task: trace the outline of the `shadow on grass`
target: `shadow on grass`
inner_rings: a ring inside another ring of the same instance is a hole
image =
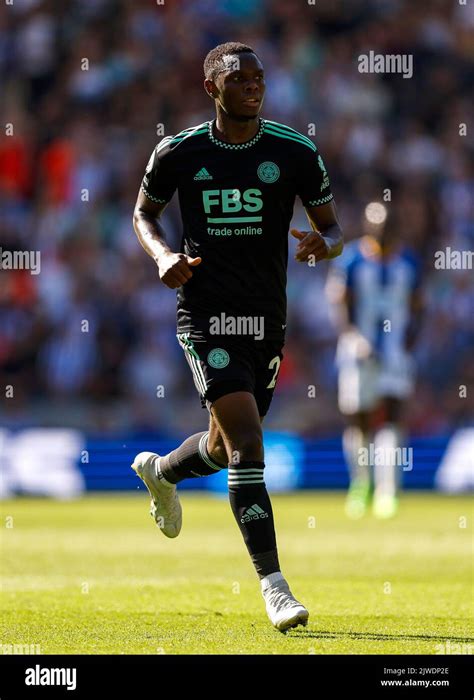
[[[371,640],[375,641],[420,640],[439,642],[466,643],[474,642],[474,638],[419,634],[390,634],[363,632],[338,632],[320,631],[309,629],[302,629],[298,628],[290,630],[286,633],[292,637],[305,638],[314,638],[330,640],[351,639]]]

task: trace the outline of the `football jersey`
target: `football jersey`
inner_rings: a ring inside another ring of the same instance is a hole
[[[283,124],[261,118],[257,135],[245,143],[231,144],[218,139],[214,132],[215,119],[187,129],[174,136],[166,136],[155,148],[148,163],[141,187],[146,197],[157,203],[168,203],[177,189],[183,226],[183,233],[180,251],[190,256],[203,258],[201,264],[192,268],[193,277],[177,290],[177,332],[206,336],[213,318],[262,318],[265,339],[283,338],[286,325],[286,275],[288,256],[288,233],[296,195],[304,206],[318,206],[333,200],[325,164],[314,143],[306,136]]]
[[[404,351],[406,343],[406,336],[410,321],[412,296],[420,284],[420,262],[417,256],[407,248],[401,248],[390,256],[383,258],[376,254],[371,254],[369,248],[364,247],[363,239],[359,239],[346,245],[344,252],[339,259],[333,262],[333,273],[341,280],[352,295],[352,305],[350,321],[383,357],[397,355]]]

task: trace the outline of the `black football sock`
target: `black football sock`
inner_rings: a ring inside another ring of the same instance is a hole
[[[270,574],[280,571],[271,502],[264,481],[264,462],[254,461],[242,461],[237,464],[229,464],[228,471],[229,499],[234,516],[240,529],[258,576],[262,579]]]
[[[207,443],[208,431],[204,431],[193,435],[186,439],[179,447],[168,454],[160,458],[159,466],[162,476],[169,482],[175,484],[187,478],[195,478],[214,474],[227,466],[218,463],[210,457],[207,451]]]

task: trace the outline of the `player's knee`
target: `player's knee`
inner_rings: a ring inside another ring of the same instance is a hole
[[[231,462],[250,461],[263,461],[263,436],[260,426],[253,430],[247,430],[240,435],[235,437],[232,441],[232,455]]]
[[[228,465],[228,458],[226,449],[223,441],[221,437],[218,436],[212,440],[208,440],[207,451],[212,460],[216,462],[221,465]]]

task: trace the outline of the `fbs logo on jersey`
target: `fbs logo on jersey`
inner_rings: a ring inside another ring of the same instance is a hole
[[[260,180],[266,183],[273,183],[277,181],[280,175],[280,171],[278,166],[275,163],[266,161],[260,164],[257,171],[258,176]]]
[[[207,359],[208,360],[208,364],[214,368],[219,369],[225,368],[229,363],[230,359],[229,355],[225,349],[219,348],[215,348],[209,352]]]
[[[206,168],[202,167],[196,174],[193,179],[196,181],[203,180],[212,180],[213,178],[206,169]]]

